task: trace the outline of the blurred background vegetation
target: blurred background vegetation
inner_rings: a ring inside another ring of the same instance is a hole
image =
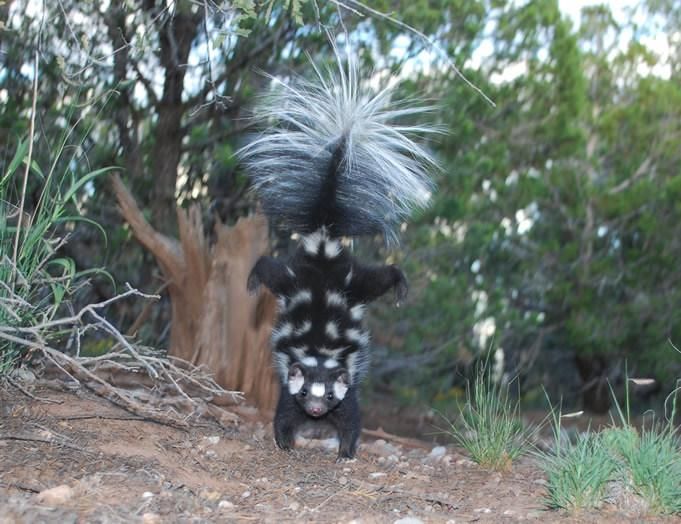
[[[390,259],[403,265],[411,281],[410,299],[397,310],[386,302],[374,309],[371,321],[376,348],[370,387],[406,401],[441,405],[462,394],[466,377],[479,359],[490,359],[499,381],[518,379],[527,401],[543,399],[542,386],[555,398],[602,413],[610,404],[608,384],[622,385],[626,361],[629,376],[656,378],[642,402],[661,402],[681,375],[681,359],[670,343],[681,341],[681,32],[681,3],[671,0],[618,2],[614,5],[550,0],[376,0],[371,2],[308,0],[231,1],[149,0],[115,2],[8,0],[0,3],[0,173],[5,173],[28,136],[36,51],[39,75],[33,158],[38,166],[61,162],[57,169],[75,181],[100,168],[117,165],[155,229],[173,235],[176,205],[203,204],[207,232],[216,219],[230,223],[256,209],[248,183],[233,154],[250,133],[249,107],[268,82],[259,70],[284,77],[309,70],[308,53],[318,62],[334,59],[326,31],[350,42],[365,66],[367,80],[379,85],[394,74],[404,80],[400,93],[440,107],[432,118],[447,131],[431,144],[442,163],[431,209],[404,225],[402,246],[387,252],[378,239],[362,240],[354,248],[362,257]],[[151,293],[163,288],[160,272],[120,218],[106,176],[89,179],[72,210],[101,225],[106,235],[85,221],[62,221],[57,225],[71,240],[58,248],[80,271],[102,266],[117,281]],[[146,343],[160,348],[167,344],[171,309],[165,297],[139,334]],[[96,278],[73,296],[73,306],[107,299],[114,292],[110,278]],[[144,304],[125,303],[109,308],[108,315],[123,331],[136,320]],[[42,187],[40,175],[29,177],[26,212],[37,209]],[[6,180],[8,201],[19,200],[20,178]],[[493,106],[456,74],[452,64],[494,101]],[[281,234],[273,244],[284,250],[287,242]],[[101,350],[96,340],[90,342],[93,353]],[[420,36],[395,20],[419,30]]]

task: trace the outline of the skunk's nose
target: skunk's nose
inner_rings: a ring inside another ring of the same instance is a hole
[[[312,407],[310,408],[310,412],[313,416],[317,416],[321,415],[322,411],[322,408],[320,407]]]

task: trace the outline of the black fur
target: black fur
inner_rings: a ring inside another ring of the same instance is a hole
[[[320,369],[312,370],[298,364],[293,364],[292,369],[302,370],[305,382],[300,392],[294,395],[290,392],[287,383],[282,383],[281,390],[274,421],[275,440],[279,448],[285,450],[293,450],[296,433],[301,427],[312,423],[329,424],[336,430],[339,440],[339,447],[337,461],[354,458],[361,430],[361,420],[356,387],[349,385],[344,397],[340,400],[336,398],[326,401],[328,410],[320,416],[312,416],[306,411],[305,401],[310,395],[309,389],[312,382],[322,380],[328,391],[339,375],[347,374],[345,370],[341,369],[326,372]],[[307,388],[306,395],[301,394]]]
[[[306,357],[316,358],[320,364],[331,358],[337,361],[340,366],[349,370],[352,384],[359,384],[365,373],[369,355],[369,335],[362,324],[363,306],[375,300],[393,288],[398,302],[406,296],[408,289],[406,277],[398,267],[393,265],[369,265],[361,263],[342,248],[332,257],[324,256],[325,242],[321,240],[319,249],[314,255],[301,246],[287,262],[268,257],[261,257],[253,268],[248,280],[248,290],[254,293],[261,284],[266,287],[279,299],[280,309],[273,337],[273,349],[280,378],[285,381],[289,365]],[[329,293],[342,297],[342,303],[329,303]],[[327,329],[328,323],[333,323],[339,336],[331,336]],[[305,293],[309,293],[309,300],[297,300]]]

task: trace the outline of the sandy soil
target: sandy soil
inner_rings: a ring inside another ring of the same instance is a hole
[[[0,523],[159,522],[400,522],[404,524],[423,522],[510,522],[522,520],[541,522],[629,522],[615,507],[599,512],[573,516],[543,509],[545,480],[531,458],[523,459],[507,473],[488,472],[469,461],[460,449],[419,441],[376,440],[365,435],[355,462],[335,464],[335,451],[324,441],[307,441],[293,453],[280,452],[274,445],[269,420],[244,420],[227,431],[210,423],[185,431],[142,420],[97,397],[84,393],[65,393],[39,389],[33,393],[50,401],[30,399],[9,385],[0,392]]]

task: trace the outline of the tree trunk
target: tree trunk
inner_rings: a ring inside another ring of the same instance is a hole
[[[216,241],[212,248],[207,245],[199,208],[195,205],[187,211],[177,209],[179,241],[156,231],[144,218],[134,199],[118,176],[113,176],[113,185],[122,215],[129,223],[136,237],[155,257],[169,283],[168,288],[172,305],[169,355],[204,367],[213,373],[217,382],[227,389],[243,391],[247,399],[263,410],[273,410],[277,392],[276,380],[271,363],[269,341],[275,314],[275,299],[268,291],[262,291],[256,296],[250,296],[246,289],[247,277],[256,260],[267,251],[268,243],[267,219],[260,215],[240,220],[232,228],[218,222],[215,227]]]

